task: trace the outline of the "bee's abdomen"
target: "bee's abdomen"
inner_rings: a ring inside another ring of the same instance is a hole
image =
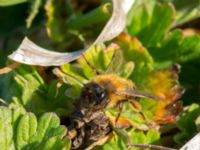
[[[68,132],[68,136],[70,136],[72,137],[71,142],[72,142],[71,147],[71,149],[83,149],[87,147],[93,143],[104,137],[111,131],[109,119],[105,116],[104,112],[100,111],[92,113],[92,115],[86,114],[85,115],[82,119],[82,123],[79,122],[80,126],[71,127],[70,131]],[[73,118],[73,121],[78,120],[80,121],[80,118]],[[72,136],[73,134],[73,138]]]

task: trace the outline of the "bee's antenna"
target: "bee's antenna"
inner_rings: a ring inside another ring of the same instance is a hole
[[[60,68],[57,68],[53,69],[54,74],[57,75],[57,76],[62,78],[64,76],[61,74],[64,74],[72,78],[77,81],[82,85],[84,86],[85,85],[81,80],[74,76],[61,70]]]
[[[82,54],[82,56],[85,61],[90,68],[94,71],[96,75],[99,75],[100,73],[100,71],[88,61],[84,54]]]

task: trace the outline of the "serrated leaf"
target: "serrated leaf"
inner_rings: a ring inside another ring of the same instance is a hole
[[[144,30],[149,24],[151,20],[151,17],[152,11],[148,11],[152,9],[149,9],[149,7],[154,7],[150,4],[149,6],[149,2],[147,5],[147,3],[143,3],[143,1],[142,1],[138,4],[136,3],[131,9],[128,15],[127,24],[127,29],[126,29],[129,34],[133,36],[134,35],[138,34]]]
[[[137,109],[139,108],[135,108],[131,103],[124,103],[123,105],[123,109],[119,118],[116,125],[116,118],[119,113],[119,110],[115,109],[116,108],[106,109],[106,114],[109,118],[112,126],[117,126],[122,128],[127,127],[133,126],[132,127],[134,128],[145,131],[149,130],[149,128],[147,124],[147,122],[144,117],[140,112],[142,111]],[[138,106],[140,109],[140,106],[138,102]]]
[[[107,53],[107,56],[105,51],[103,51],[103,49],[104,47],[99,45],[97,46],[92,47],[85,53],[84,54],[84,58],[82,56],[79,60],[78,58],[78,62],[83,69],[84,67],[83,71],[85,76],[89,79],[93,78],[96,74],[94,69],[90,66],[87,64],[86,60],[92,65],[96,67],[100,72],[102,72],[106,69],[108,65],[110,60],[111,60],[112,52],[111,54]],[[85,61],[85,59],[86,58],[86,59]]]
[[[42,115],[38,121],[37,131],[35,133],[29,140],[29,144],[25,146],[30,149],[44,149],[45,146],[47,148],[50,143],[54,141],[49,140],[52,139],[56,139],[56,143],[53,144],[57,147],[60,147],[60,149],[67,147],[69,147],[69,142],[66,142],[66,139],[62,139],[63,137],[66,133],[66,129],[64,126],[60,126],[60,122],[58,117],[53,113],[47,113],[43,115]]]
[[[159,132],[154,130],[150,130],[146,133],[142,132],[144,131],[139,131],[132,129],[132,130],[128,132],[130,136],[132,144],[151,144],[155,145],[160,143],[160,136]]]
[[[133,130],[129,132],[129,134],[131,138],[132,143],[137,144],[137,143],[144,144],[146,143],[146,139],[145,134],[141,131],[135,131]]]
[[[149,145],[150,144],[159,144],[160,139],[160,135],[158,131],[152,130],[150,130],[148,131],[146,137],[147,135],[146,140]]]
[[[16,149],[14,147],[13,136],[14,135],[12,127],[12,112],[11,110],[6,108],[7,107],[0,107],[0,146],[2,150],[12,150]]]
[[[13,150],[18,149],[16,150],[28,149],[32,150],[39,149],[53,150],[53,148],[57,148],[61,150],[68,150],[70,146],[70,143],[68,139],[63,137],[66,133],[66,127],[60,125],[60,122],[58,116],[57,116],[53,113],[49,113],[43,114],[38,120],[36,117],[33,113],[30,113],[22,112],[20,116],[18,114],[18,119],[16,119],[15,112],[19,114],[19,110],[15,109],[17,108],[0,107],[0,145],[2,150]]]
[[[186,63],[199,58],[200,54],[199,48],[200,46],[200,36],[196,35],[187,37],[183,37],[183,36],[180,30],[174,30],[174,31],[169,33],[167,36],[162,42],[160,46],[156,46],[151,49],[149,49],[151,54],[152,54],[156,62],[158,67],[161,68],[167,67],[175,63]]]
[[[129,62],[124,65],[124,70],[123,68],[122,72],[120,76],[126,78],[127,78],[133,73],[135,66],[136,65],[132,62]]]
[[[18,90],[16,91],[16,95],[19,95],[19,100],[23,105],[27,105],[31,99],[33,95],[33,93],[37,91],[41,88],[44,88],[44,82],[42,78],[40,77],[38,73],[34,68],[26,66],[22,66],[24,67],[20,67],[16,70],[15,79],[16,83],[17,81],[17,86]]]
[[[70,150],[69,140],[66,138],[65,139],[61,141],[61,138],[59,137],[53,137],[48,140],[46,142],[43,146],[42,150]]]
[[[84,77],[83,69],[84,70],[82,67],[83,66],[79,66],[71,64],[66,64],[61,66],[61,70],[65,73],[68,73],[66,74],[62,74],[63,78],[65,78],[65,82],[71,85],[73,85],[77,87],[78,88],[79,88],[83,85],[78,81],[80,80],[81,82],[86,83],[89,81]],[[74,79],[75,78],[70,77],[71,75],[77,78],[79,80]]]
[[[166,68],[170,66],[175,63],[180,63],[182,64],[199,58],[200,54],[199,53],[199,36],[195,35],[187,37],[183,37],[181,31],[177,30],[172,30],[170,33],[170,28],[175,18],[175,11],[172,5],[165,2],[161,3],[151,4],[151,0],[149,5],[153,5],[155,7],[151,10],[147,9],[147,4],[148,2],[144,0],[141,5],[137,5],[136,9],[136,13],[132,10],[129,15],[129,20],[127,28],[127,32],[132,36],[136,36],[141,42],[149,51],[155,61],[157,68]],[[184,5],[189,2],[186,1],[182,3]],[[182,2],[178,2],[172,1],[175,3],[180,3]]]
[[[42,140],[46,137],[44,136],[49,136],[47,135],[52,133],[49,131],[53,128],[51,127],[58,127],[59,123],[59,119],[55,114],[51,113],[48,113],[44,115],[39,119],[38,124],[37,132],[31,140],[31,141],[39,143],[43,141]]]
[[[195,120],[200,114],[200,106],[197,104],[193,104],[186,110],[188,111],[183,112],[180,117],[178,121],[177,120],[177,124],[178,128],[182,131],[176,135],[175,136],[174,138],[177,143],[180,144],[185,143],[187,141],[197,133],[197,128],[195,124]]]
[[[113,131],[113,135],[111,135],[111,139],[106,143],[100,147],[96,148],[98,150],[109,150],[107,149],[112,150],[119,150],[126,149],[126,144],[124,140],[123,141],[123,137],[118,135],[114,132]]]
[[[146,76],[147,77],[149,73],[149,72],[153,70],[154,61],[153,60],[151,56],[148,52],[141,44],[138,40],[137,38],[132,38],[129,36],[125,34],[121,34],[115,41],[118,45],[119,43],[120,48],[122,48],[124,55],[125,60],[128,62],[130,62],[129,61],[134,63],[134,70],[130,76],[130,79],[132,79],[136,85],[137,86],[140,88],[142,88],[143,84],[142,84]]]
[[[167,32],[171,26],[174,20],[175,16],[175,14],[173,6],[167,3],[162,4],[156,3],[156,5],[155,5],[151,16],[149,17],[147,11],[146,13],[146,9],[141,10],[141,12],[139,12],[138,16],[135,16],[130,14],[128,19],[132,20],[131,24],[129,24],[128,31],[129,34],[133,36],[133,35],[138,37],[138,38],[147,48],[155,45],[162,40]],[[149,23],[143,23],[145,24],[149,24],[147,25],[139,30],[137,30],[137,34],[134,30],[130,29],[141,24],[136,17],[143,17],[139,19],[141,20],[140,21],[144,20],[143,16],[145,16],[145,21],[147,18],[147,22]],[[129,13],[133,13],[135,12],[131,12]]]
[[[177,12],[177,24],[181,24],[189,21],[199,17],[200,15],[200,5],[199,0],[183,0],[185,1],[179,0],[171,0],[171,2],[175,5]]]
[[[119,75],[117,76],[121,76],[127,78],[132,74],[134,68],[134,64],[133,62],[129,62],[127,63],[124,58],[124,55],[121,49],[118,48],[118,46],[116,46],[116,49],[113,45],[113,49],[115,49],[114,53],[111,60],[110,59],[110,63],[109,63],[105,72],[107,73],[105,74],[110,74],[108,73]]]
[[[23,65],[16,69],[10,77],[14,77],[15,80],[14,80],[12,85],[8,86],[10,89],[14,89],[12,93],[8,93],[12,98],[12,102],[15,106],[15,104],[19,104],[25,108],[26,110],[34,113],[37,115],[46,112],[51,112],[49,111],[55,112],[60,115],[67,114],[72,110],[70,109],[66,109],[66,106],[67,107],[71,108],[73,101],[74,100],[66,96],[66,91],[69,86],[58,82],[57,80],[50,81],[47,87],[47,85],[36,69],[36,68],[28,66],[23,66]],[[11,78],[8,80],[12,80],[12,78]]]
[[[15,136],[17,137],[16,142],[16,148],[19,149],[23,149],[28,143],[29,145],[29,141],[31,137],[35,134],[37,127],[37,119],[34,114],[30,113],[25,114],[23,117],[20,118],[17,129],[16,130]]]
[[[159,102],[154,102],[146,101],[146,105],[144,102],[143,105],[142,104],[144,110],[145,107],[153,112],[154,116],[153,115],[154,120],[161,123],[174,122],[176,121],[176,117],[182,110],[182,106],[180,102],[178,101],[182,95],[183,94],[183,90],[179,84],[178,81],[178,72],[174,70],[174,68],[171,69],[159,70],[151,72],[149,75],[146,80],[146,90],[155,95],[162,98],[163,100]],[[154,106],[150,108],[149,107],[149,106]]]

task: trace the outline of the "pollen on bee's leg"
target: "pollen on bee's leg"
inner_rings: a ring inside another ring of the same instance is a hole
[[[73,130],[68,131],[68,138],[70,139],[74,139],[77,135],[77,131],[75,129],[71,129]]]
[[[104,144],[110,139],[112,135],[111,136],[110,134],[102,138],[96,142],[95,142],[85,149],[86,150],[92,150],[94,147],[103,145]]]

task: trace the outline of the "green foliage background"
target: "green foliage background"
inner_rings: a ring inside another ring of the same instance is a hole
[[[126,111],[121,115],[129,121],[134,128],[123,131],[114,131],[112,139],[105,144],[95,149],[126,149],[126,141],[123,133],[126,132],[130,137],[132,143],[139,144],[154,144],[165,145],[175,147],[180,147],[198,132],[200,125],[199,121],[200,113],[200,98],[199,87],[200,81],[199,77],[200,57],[200,34],[195,34],[188,36],[184,36],[182,25],[200,17],[200,2],[197,0],[185,0],[184,2],[180,0],[137,0],[127,16],[127,25],[124,32],[127,38],[120,38],[120,37],[110,42],[116,42],[123,51],[119,56],[117,60],[111,60],[115,49],[107,52],[109,42],[102,46],[99,45],[91,48],[86,52],[85,56],[91,64],[98,68],[101,73],[113,73],[133,81],[140,90],[152,93],[160,88],[150,84],[155,74],[165,74],[164,70],[169,70],[173,65],[177,63],[181,65],[181,73],[172,79],[168,76],[165,78],[167,85],[161,88],[173,88],[172,84],[179,85],[177,80],[186,91],[181,99],[186,110],[179,115],[177,121],[163,125],[158,124],[166,130],[171,128],[177,130],[170,137],[171,142],[166,142],[167,140],[161,135],[165,132],[152,127],[148,122],[156,122],[153,117],[156,115],[157,103],[147,99],[142,99],[139,104],[141,109],[133,109],[131,105],[126,104]],[[61,75],[64,83],[52,73],[53,68],[45,68],[46,74],[37,67],[23,65],[10,73],[0,76],[0,97],[3,101],[0,111],[0,146],[2,150],[13,149],[23,150],[28,149],[39,149],[43,150],[64,149],[70,149],[70,142],[65,136],[67,128],[60,124],[60,119],[66,116],[73,111],[73,101],[79,96],[82,85],[78,82],[64,73],[68,73],[76,77],[84,83],[88,82],[95,77],[95,74],[82,58],[75,63],[59,66],[63,72]],[[61,52],[68,51],[74,51],[88,46],[91,42],[99,33],[111,15],[111,1],[107,0],[102,0],[94,4],[90,3],[79,4],[79,0],[74,0],[74,5],[68,0],[50,0],[46,1],[38,0],[0,0],[0,66],[3,67],[12,63],[6,58],[10,53],[18,47],[24,36],[30,37],[33,41],[39,45],[49,49],[53,49]],[[117,109],[109,109],[104,111],[111,118],[117,115]],[[118,66],[107,72],[106,69],[111,63]],[[139,113],[143,112],[147,120]]]

